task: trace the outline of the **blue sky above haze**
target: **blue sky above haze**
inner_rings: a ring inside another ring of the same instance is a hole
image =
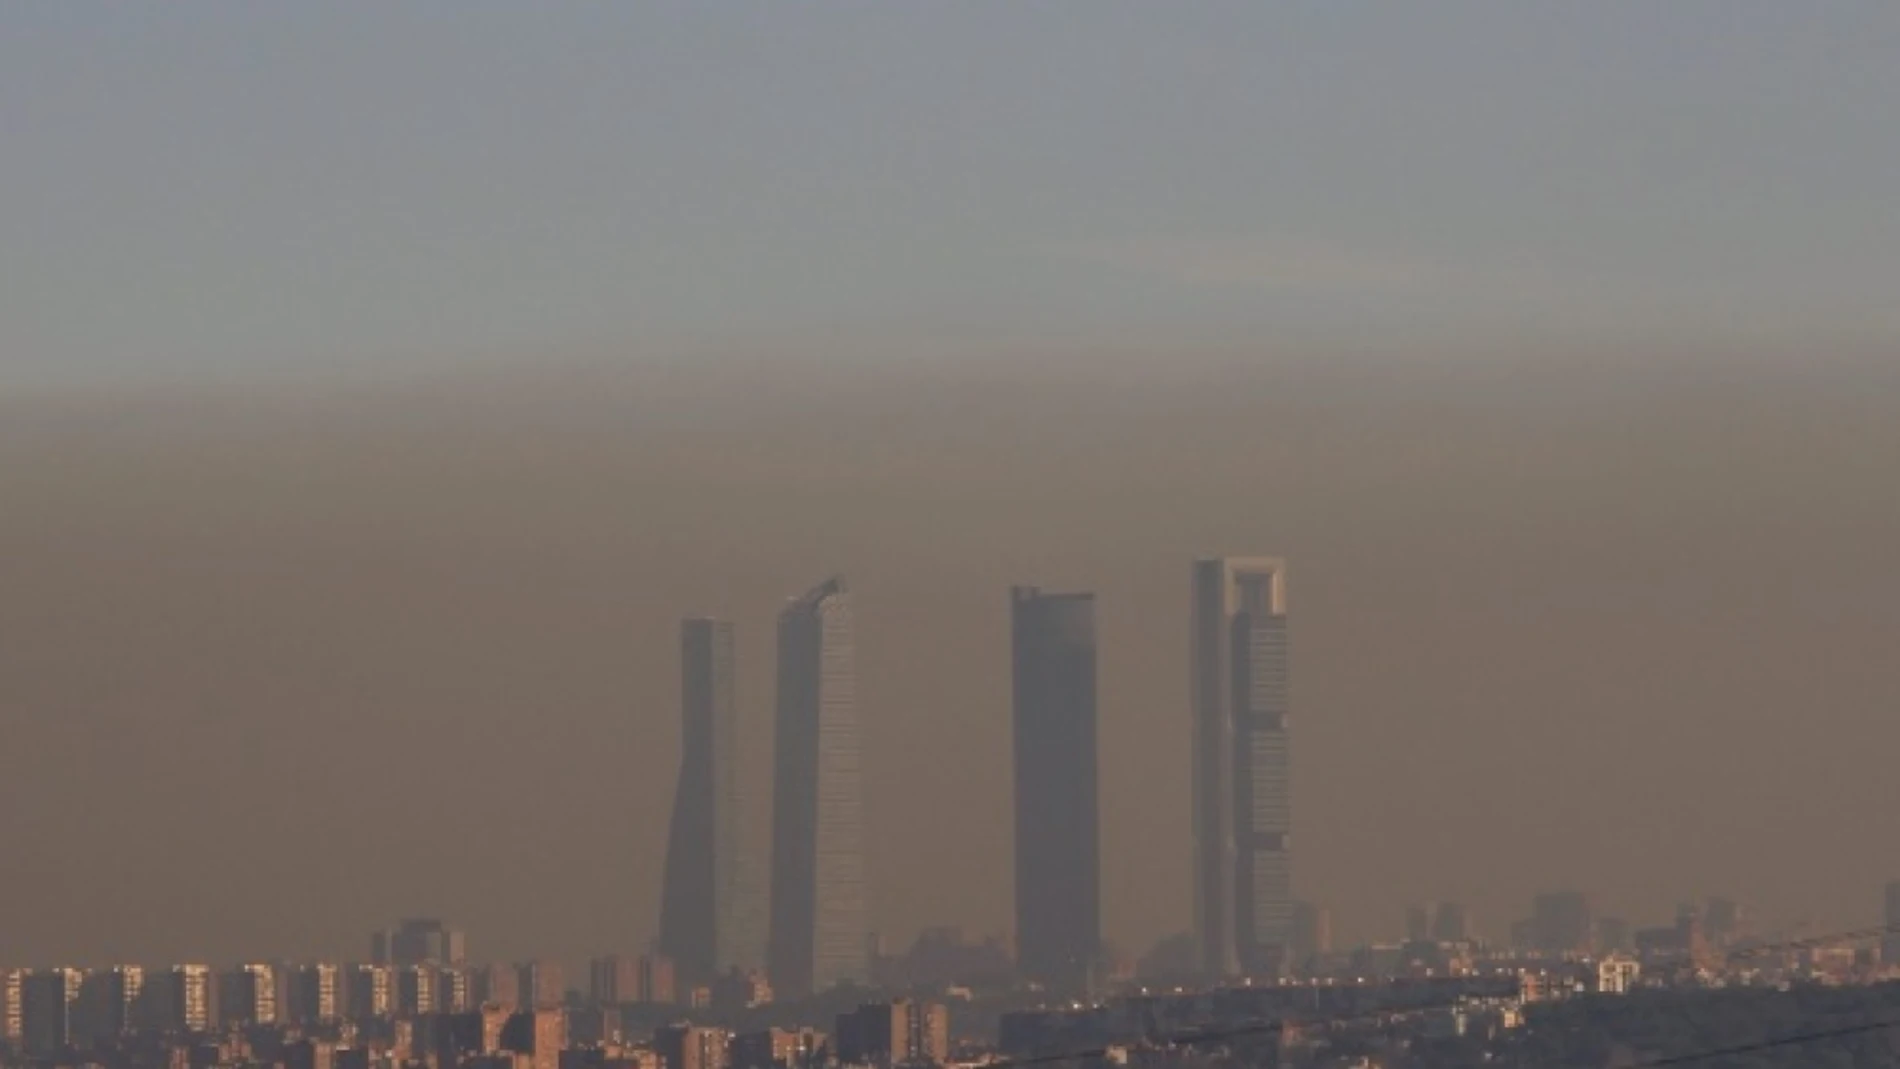
[[[633,353],[695,343],[846,332],[879,338],[989,331],[1051,337],[1145,339],[1174,350],[1239,338],[1305,344],[1417,337],[1455,343],[1526,334],[1639,341],[1895,342],[1900,332],[1891,292],[1900,276],[1900,6],[1880,0],[1687,0],[1651,3],[1049,3],[108,5],[64,0],[0,12],[0,385],[360,368],[608,345]]]

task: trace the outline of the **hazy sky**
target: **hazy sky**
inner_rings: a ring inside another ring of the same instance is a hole
[[[694,612],[737,619],[746,713],[767,722],[772,615],[784,597],[841,568],[858,594],[877,924],[899,942],[929,923],[1008,926],[1008,586],[1095,589],[1101,621],[1106,924],[1130,951],[1188,922],[1187,562],[1198,553],[1286,555],[1293,615],[1297,882],[1351,937],[1398,930],[1407,899],[1460,898],[1496,936],[1541,888],[1582,886],[1637,920],[1666,916],[1679,896],[1727,891],[1776,920],[1864,923],[1895,861],[1900,625],[1900,313],[1898,6],[1888,3],[1346,4],[96,5],[65,0],[0,13],[0,953],[0,963],[362,954],[364,933],[402,914],[442,913],[468,926],[479,957],[637,949],[652,933],[678,740],[676,620]]]
[[[1009,925],[1008,585],[1096,589],[1101,620],[1105,922],[1132,949],[1187,922],[1186,563],[1197,552],[1276,551],[1292,560],[1297,884],[1337,909],[1342,936],[1397,931],[1407,899],[1463,899],[1497,935],[1540,887],[1582,886],[1636,919],[1667,917],[1678,897],[1727,890],[1771,919],[1860,924],[1875,915],[1900,806],[1894,697],[1900,690],[1900,487],[1900,368],[1892,361],[1580,360],[1547,350],[1540,371],[1475,363],[1279,358],[1191,363],[1094,349],[1011,369],[956,353],[842,375],[829,354],[456,376],[373,390],[0,404],[0,714],[0,834],[14,878],[0,883],[0,961],[361,952],[362,932],[401,913],[441,912],[467,923],[483,956],[638,947],[652,933],[678,742],[677,618],[710,611],[739,622],[743,709],[763,731],[770,712],[771,617],[786,596],[836,568],[857,588],[875,920],[897,940],[930,922]]]
[[[1900,332],[1891,281],[1900,275],[1900,144],[1891,122],[1900,91],[1900,7],[1866,0],[1682,0],[1666,4],[1465,2],[1373,6],[1324,3],[769,4],[235,3],[113,5],[68,1],[10,7],[0,25],[0,384],[290,365],[310,369],[489,356],[546,343],[644,344],[802,330],[973,330],[1146,339],[1178,347],[1213,339],[1499,334],[1514,331],[1893,340]]]

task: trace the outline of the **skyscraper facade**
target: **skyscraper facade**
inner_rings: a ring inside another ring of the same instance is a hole
[[[833,577],[793,601],[779,616],[769,971],[772,984],[781,997],[795,998],[846,981],[869,981],[867,901],[864,861],[860,718],[857,704],[853,618],[850,596],[841,579]]]
[[[1194,926],[1203,972],[1210,976],[1273,974],[1283,967],[1292,923],[1288,647],[1284,561],[1276,558],[1215,558],[1193,563],[1191,588],[1190,690],[1193,730]]]
[[[214,974],[208,966],[200,964],[174,965],[163,977],[163,995],[158,1008],[158,1014],[164,1028],[193,1032],[205,1032],[219,1023],[216,1001],[217,993]]]
[[[638,1002],[639,972],[636,959],[627,955],[615,954],[592,959],[589,969],[589,991],[591,999],[595,1004],[607,1006]]]
[[[121,965],[87,974],[81,992],[81,1028],[85,1038],[96,1044],[108,1043],[138,1026],[138,1011],[144,987],[144,969],[136,965]]]
[[[276,966],[266,963],[252,963],[239,966],[220,975],[219,982],[218,1008],[220,1020],[226,1023],[255,1024],[274,1024],[278,1019],[277,995],[279,991]]]
[[[348,1016],[357,1021],[390,1016],[395,1009],[395,982],[392,967],[386,965],[361,964],[351,966],[343,973],[344,987],[342,998]],[[507,972],[512,978],[512,969]]]
[[[1531,949],[1552,955],[1587,954],[1593,950],[1596,939],[1595,913],[1589,897],[1581,891],[1552,891],[1536,894],[1533,899],[1529,930]]]
[[[439,972],[435,967],[427,965],[410,965],[398,968],[395,973],[395,989],[396,1009],[399,1015],[408,1018],[439,1012],[438,993]]]
[[[650,1004],[672,1004],[679,1000],[675,967],[670,958],[662,954],[649,954],[641,956],[637,963],[638,975],[637,1001]]]
[[[290,972],[285,1010],[288,1020],[295,1024],[308,1025],[332,1022],[340,1017],[341,999],[341,983],[338,969],[334,964],[314,963],[296,967]]]
[[[704,985],[729,968],[753,969],[762,964],[762,908],[745,825],[746,800],[741,762],[741,725],[736,697],[735,632],[731,622],[690,618],[681,625],[682,708],[682,752],[667,849],[659,944],[690,983]]]
[[[520,1007],[524,1010],[559,1006],[564,1003],[566,991],[564,970],[558,963],[546,960],[535,960],[517,964],[517,991]]]
[[[1431,938],[1439,943],[1462,943],[1473,939],[1468,908],[1462,904],[1453,902],[1441,902],[1436,905],[1432,920]]]
[[[1046,594],[1030,586],[1011,590],[1015,821],[1015,907],[1019,968],[1024,976],[1070,993],[1084,990],[1101,943],[1097,739],[1097,655],[1093,594]]]
[[[23,1031],[25,970],[17,969],[0,970],[0,1046],[16,1044],[22,1039]]]
[[[436,918],[408,918],[402,920],[395,930],[372,934],[372,963],[402,966],[427,964],[458,965],[467,962],[466,934]]]
[[[900,998],[887,1002],[861,1005],[856,1011],[838,1016],[834,1033],[838,1058],[843,1064],[881,1069],[910,1065],[941,1065],[949,1060],[948,1010],[943,1004]]]
[[[75,1038],[79,1002],[84,976],[80,970],[62,967],[31,972],[25,977],[22,995],[22,1050],[31,1058],[51,1058],[66,1050]]]

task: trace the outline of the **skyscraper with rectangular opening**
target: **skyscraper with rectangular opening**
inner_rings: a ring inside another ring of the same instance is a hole
[[[847,981],[869,980],[868,932],[861,769],[861,732],[856,690],[854,630],[850,596],[841,578],[833,577],[791,602],[779,616],[769,974],[778,996],[794,998]]]
[[[1194,926],[1205,974],[1213,977],[1273,974],[1283,967],[1292,918],[1287,618],[1284,560],[1264,558],[1202,558],[1192,567],[1190,698],[1193,722]]]
[[[1097,731],[1097,652],[1093,594],[1049,594],[1029,586],[1011,589],[1016,923],[1019,968],[1023,976],[1067,993],[1084,993],[1101,948]]]

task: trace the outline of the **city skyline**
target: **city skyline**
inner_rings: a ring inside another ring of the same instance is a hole
[[[1406,941],[1316,954],[1286,983],[1186,981],[1164,970],[1135,976],[1119,969],[1099,998],[1055,997],[1032,982],[994,976],[946,989],[912,982],[835,990],[816,1000],[783,1003],[764,985],[734,977],[693,992],[657,988],[625,959],[596,960],[589,989],[549,1000],[524,966],[521,991],[481,992],[483,968],[253,963],[220,970],[189,964],[157,968],[149,985],[139,967],[0,969],[0,1063],[14,1069],[99,1065],[160,1069],[193,1061],[234,1069],[394,1069],[423,1064],[552,1069],[564,1060],[621,1069],[915,1069],[1069,1059],[1105,1049],[1125,1048],[1185,1069],[1226,1065],[1337,1069],[1339,1046],[1368,1041],[1448,1069],[1536,1050],[1535,1064],[1592,1069],[1622,1036],[1662,1054],[1635,1064],[1688,1064],[1739,1052],[1787,1051],[1774,1065],[1800,1066],[1808,1050],[1848,1065],[1885,1065],[1891,1045],[1853,1042],[1888,1027],[1900,964],[1882,958],[1881,929],[1815,934],[1778,941],[1750,933],[1738,902],[1711,897],[1706,910],[1684,903],[1673,926],[1640,930],[1617,946],[1497,947],[1462,939],[1433,941],[1420,930],[1437,919],[1460,923],[1457,903],[1408,908]],[[1593,938],[1573,923],[1591,911],[1577,892],[1546,892],[1533,902],[1525,938],[1566,943]],[[314,1012],[298,1009],[299,979],[328,974],[348,996]],[[1294,1013],[1327,1033],[1323,1045],[1282,1039],[1285,1020]],[[405,989],[397,1000],[362,999],[393,986]]]
[[[1386,421],[1345,434],[1326,413],[1374,403],[1344,370],[1217,377],[1228,403],[1266,418],[1192,428],[1166,415],[1199,404],[1200,379],[1139,378],[1150,400],[1134,415],[1081,377],[940,377],[1009,430],[905,467],[901,484],[839,432],[849,406],[812,401],[776,430],[739,407],[706,407],[739,456],[706,474],[737,496],[711,500],[667,469],[679,429],[618,429],[625,396],[514,395],[509,425],[531,427],[546,452],[518,462],[508,437],[455,414],[484,395],[288,401],[274,430],[240,409],[132,407],[123,450],[59,409],[6,420],[12,510],[0,534],[13,602],[4,678],[17,694],[16,753],[48,756],[12,767],[6,789],[49,798],[49,759],[73,752],[79,723],[104,730],[84,752],[128,805],[74,808],[63,825],[114,850],[88,856],[10,806],[0,818],[21,862],[73,872],[74,887],[56,898],[30,882],[0,888],[0,901],[50,927],[0,933],[0,960],[150,958],[358,952],[359,933],[407,910],[439,911],[517,944],[497,953],[581,958],[604,934],[631,951],[653,937],[679,750],[678,617],[705,607],[760,631],[740,691],[770,720],[774,596],[835,561],[849,568],[866,612],[897,624],[865,639],[861,684],[880,715],[867,729],[871,876],[928,870],[941,846],[975,861],[871,905],[887,943],[946,920],[997,933],[1010,930],[1008,584],[1030,579],[1103,597],[1101,732],[1105,936],[1133,954],[1182,926],[1188,826],[1183,561],[1208,547],[1282,548],[1300,567],[1300,766],[1353,772],[1301,781],[1302,811],[1326,816],[1300,840],[1301,893],[1330,904],[1342,939],[1376,928],[1405,900],[1459,899],[1500,925],[1536,884],[1598,887],[1616,914],[1664,913],[1682,888],[1732,887],[1773,918],[1848,921],[1863,910],[1854,897],[1746,864],[1734,822],[1793,830],[1809,818],[1846,819],[1881,780],[1852,770],[1864,749],[1836,744],[1863,725],[1885,670],[1835,629],[1885,627],[1887,577],[1858,531],[1827,523],[1821,508],[1870,470],[1893,426],[1847,396],[1879,396],[1880,374],[1821,374],[1790,396],[1768,372],[1708,364],[1695,377],[1722,404],[1662,412],[1640,397],[1676,374],[1557,367],[1523,412],[1499,413],[1483,390],[1442,390],[1396,369]],[[188,854],[202,814],[218,810],[254,836],[345,837],[380,876],[372,882],[275,854],[218,882],[155,882],[132,900],[107,855],[146,869]],[[1673,732],[1723,738],[1752,776],[1794,763],[1816,787],[1797,812],[1664,761]],[[1499,813],[1489,797],[1591,783],[1608,762],[1677,801],[1660,814],[1599,797],[1601,819],[1578,824],[1558,809]],[[865,386],[916,446],[961,433],[900,376]],[[1719,704],[1746,724],[1817,686],[1833,697],[1805,713],[1812,732],[1779,743],[1700,720]],[[1601,458],[1670,451],[1722,487],[1719,508],[1672,468],[1625,467],[1604,482],[1564,482]],[[1803,586],[1743,584],[1735,573],[1746,548],[1807,547]],[[1755,649],[1770,614],[1810,622],[1779,637],[1794,659],[1707,666],[1718,648]],[[569,912],[537,913],[537,871],[600,871]],[[539,768],[542,806],[468,788],[469,775],[502,778]],[[1829,426],[1795,451],[1716,415],[1736,407],[1762,413],[1754,427]],[[1275,434],[1299,435],[1334,458],[1323,482],[1271,450]],[[1442,834],[1482,821],[1527,853],[1522,868],[1488,871],[1485,836]],[[1797,856],[1869,883],[1889,875],[1794,835]],[[39,463],[20,441],[41,441],[69,474],[44,485],[19,479]],[[1597,396],[1611,424],[1566,420],[1558,392]],[[520,849],[508,859],[441,831],[465,821]],[[170,546],[178,567],[153,570],[121,552],[130,543]],[[1570,584],[1551,563],[1579,555],[1599,563],[1601,582]],[[1005,464],[1006,442],[1035,428],[1054,450]],[[315,903],[286,928],[258,905],[287,894]],[[1558,722],[1592,727],[1567,748],[1535,745],[1534,734]],[[1272,525],[1229,494],[1238,480],[1276,501]],[[1136,442],[1084,467],[1073,460],[1110,431]],[[1000,501],[1021,515],[1020,544],[996,537]],[[738,533],[797,502],[763,543]],[[1507,525],[1482,487],[1515,486]],[[1482,463],[1500,437],[1521,447],[1510,465]],[[1740,473],[1777,465],[1803,478],[1761,483]],[[216,780],[190,774],[194,754],[216,755]],[[1632,820],[1670,839],[1611,835]],[[1879,531],[1884,498],[1856,497]],[[360,769],[338,793],[322,769]],[[1753,502],[1750,523],[1731,523],[1729,502]],[[555,805],[583,817],[558,829],[546,820]],[[241,813],[219,808],[238,789],[252,801]],[[1687,555],[1689,537],[1731,549]]]
[[[1298,893],[1328,906],[1342,940],[1381,928],[1405,902],[1456,901],[1498,926],[1546,887],[1591,888],[1608,916],[1665,915],[1679,894],[1726,888],[1781,924],[1848,922],[1889,866],[1828,846],[1826,831],[1900,809],[1884,765],[1900,679],[1900,498],[1891,489],[1900,436],[1894,38],[1900,7],[1845,0],[1686,0],[1656,5],[1172,6],[1074,0],[995,11],[972,5],[580,6],[554,13],[477,0],[420,16],[408,5],[96,5],[78,1],[9,10],[0,42],[9,139],[0,317],[0,839],[24,880],[0,881],[1,960],[360,955],[362,934],[411,913],[453,916],[509,960],[647,948],[658,933],[682,749],[678,620],[692,613],[740,622],[750,832],[769,840],[774,613],[819,575],[847,573],[869,631],[859,636],[865,882],[867,925],[889,946],[946,922],[997,935],[1014,929],[1009,584],[1097,594],[1101,933],[1122,954],[1177,936],[1196,908],[1185,559],[1273,551],[1295,562]]]
[[[1018,969],[1024,979],[1072,991],[1092,982],[1101,959],[1095,708],[1097,660],[1094,594],[1009,586],[1015,812]],[[1198,941],[1203,977],[1262,976],[1330,946],[1330,908],[1292,897],[1288,851],[1290,799],[1285,562],[1280,556],[1194,559],[1189,598],[1194,670],[1189,691],[1196,735],[1222,739],[1233,778],[1214,785],[1235,802],[1217,833],[1279,854],[1262,879],[1240,864],[1219,876],[1275,924],[1270,940],[1257,939],[1258,919],[1234,918],[1234,963],[1210,960],[1204,935]],[[736,624],[697,615],[678,624],[682,747],[669,833],[658,950],[686,988],[711,983],[728,969],[743,973],[764,967],[747,949],[746,886],[734,878],[757,863],[740,821],[742,720],[735,692]],[[774,820],[774,850],[819,852],[827,829],[819,828],[811,845],[798,842],[807,798],[849,800],[862,807],[851,776],[826,786],[825,776],[858,769],[854,623],[844,580],[836,575],[789,602],[780,613],[776,707],[790,730],[774,764],[791,771],[792,834]],[[438,918],[412,917],[371,933],[365,968],[382,970],[368,1006],[414,1013],[464,1009],[500,994],[490,974],[506,973],[505,1001],[550,1005],[567,989],[560,964],[539,960],[469,971],[466,932]],[[1678,903],[1675,926],[1635,930],[1623,918],[1599,915],[1588,892],[1540,891],[1502,945],[1551,954],[1618,952],[1650,940],[1685,941],[1684,924],[1732,939],[1740,930],[1744,909],[1732,899],[1711,896],[1706,920],[1695,905]],[[242,964],[216,977],[219,1012],[236,1021],[327,1017],[339,1011],[343,977],[332,964]],[[104,971],[55,967],[9,973],[10,1013],[34,1004],[41,1023],[65,1036],[64,1010],[127,1027],[145,979],[140,965],[115,965]],[[1466,905],[1438,900],[1403,907],[1404,943],[1479,943]],[[813,946],[824,946],[824,917],[865,898],[862,882],[829,902],[822,878],[807,897],[793,884],[792,909],[810,909]],[[603,966],[627,975],[605,986],[646,989],[653,981],[634,978],[635,959],[618,955],[592,961],[590,987],[599,991]],[[1900,922],[1900,879],[1884,884],[1883,917],[1889,929]],[[205,966],[186,965],[160,972],[154,991],[167,992]],[[811,984],[794,977],[787,990],[817,994],[825,964],[814,953]],[[27,1049],[58,1049],[51,1035],[28,1039]],[[1896,960],[1891,931],[1879,943],[1886,960]],[[857,973],[840,972],[833,981],[861,982]],[[1241,741],[1264,730],[1268,745]],[[356,1000],[371,990],[352,980]],[[1209,678],[1226,681],[1210,697]]]
[[[1884,854],[1900,736],[1900,211],[1900,5],[1851,0],[1379,5],[1052,0],[1040,5],[339,3],[115,5],[74,0],[1,8],[0,329],[0,1069],[1603,1069],[1604,1065],[1873,1069],[1900,1053],[1900,861]]]
[[[193,1013],[178,1007],[206,1002],[227,1021],[262,1023],[460,1011],[480,1004],[551,1005],[564,993],[607,1002],[689,1003],[735,978],[733,973],[702,986],[676,982],[675,961],[657,949],[637,956],[613,951],[587,961],[584,984],[560,962],[544,959],[515,962],[425,959],[407,964],[338,958],[253,957],[233,964],[118,962],[106,965],[0,963],[10,1021],[18,1019],[26,981],[58,982],[35,996],[52,1008],[65,1005],[88,1029],[124,1030],[152,1017]],[[1882,922],[1823,934],[1802,923],[1789,928],[1764,927],[1745,903],[1725,895],[1678,900],[1671,915],[1635,919],[1603,912],[1588,889],[1545,890],[1530,897],[1515,923],[1494,925],[1503,935],[1485,935],[1465,904],[1447,901],[1414,903],[1388,918],[1381,935],[1346,948],[1334,944],[1324,903],[1296,901],[1296,921],[1305,954],[1324,960],[1286,962],[1290,976],[1310,980],[1374,954],[1407,968],[1428,968],[1428,961],[1404,956],[1434,948],[1517,962],[1588,960],[1620,955],[1657,960],[1733,949],[1744,968],[1756,952],[1827,951],[1814,965],[1844,946],[1857,946],[1900,971],[1892,956],[1897,879],[1876,888],[1868,906]],[[908,956],[942,957],[944,950],[989,950],[995,942],[973,942],[952,926],[923,932],[909,951],[882,959],[883,968]],[[1192,979],[1156,958],[1157,971],[1128,959],[1102,963],[1104,980]],[[983,973],[983,984],[1018,983],[1026,991],[1044,990],[1045,977],[1027,971],[1010,979]],[[946,983],[946,979],[874,980],[870,988],[897,991]],[[1193,982],[1208,986],[1249,986],[1260,978],[1203,976]],[[959,960],[988,970],[995,960],[979,954]],[[1044,992],[1059,1002],[1072,999],[1062,991]]]

